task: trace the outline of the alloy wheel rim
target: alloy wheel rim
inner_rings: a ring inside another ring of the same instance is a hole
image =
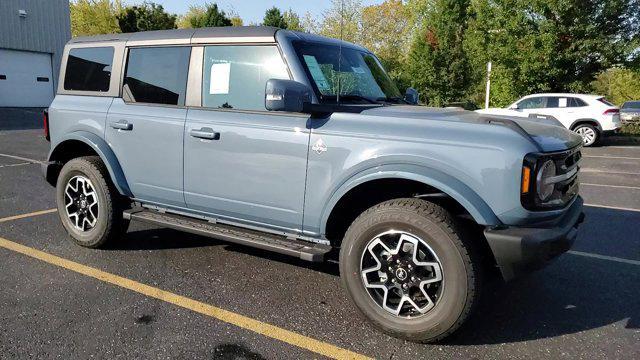
[[[402,318],[413,318],[421,316],[428,312],[439,302],[444,286],[444,277],[441,263],[436,254],[426,242],[420,238],[407,232],[391,230],[378,235],[369,241],[362,254],[360,267],[361,277],[364,287],[374,302],[385,311]]]
[[[580,128],[576,129],[576,133],[577,133],[582,137],[584,145],[590,145],[594,142],[596,135],[595,131],[593,129],[586,127],[578,127]]]
[[[98,198],[93,185],[89,179],[83,176],[79,175],[71,178],[68,182],[65,188],[65,207],[67,216],[76,230],[83,232],[89,231],[95,227],[98,217]]]

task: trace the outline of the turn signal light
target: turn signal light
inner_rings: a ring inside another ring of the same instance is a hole
[[[522,175],[521,194],[525,194],[529,193],[530,185],[530,180],[531,170],[528,166],[523,166],[522,171]]]

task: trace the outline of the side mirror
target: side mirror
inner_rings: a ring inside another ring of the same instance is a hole
[[[519,106],[516,104],[514,106],[513,104],[510,108],[509,106],[509,110],[519,110]]]
[[[410,104],[414,105],[418,104],[419,94],[415,89],[410,87],[406,89],[406,94],[405,92],[404,100],[408,102]]]
[[[269,79],[266,84],[265,91],[265,106],[267,110],[272,111],[299,112],[303,112],[304,105],[311,102],[311,91],[309,87],[301,83],[292,80],[274,79]]]

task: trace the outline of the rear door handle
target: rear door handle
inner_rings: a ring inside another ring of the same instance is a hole
[[[129,131],[133,129],[133,124],[132,124],[125,120],[121,120],[117,122],[111,122],[110,125],[112,128],[122,130]]]
[[[206,127],[199,129],[191,129],[189,134],[193,137],[204,139],[215,140],[219,140],[220,138],[220,133],[213,131],[213,129]]]

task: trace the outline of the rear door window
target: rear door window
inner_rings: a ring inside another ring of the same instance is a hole
[[[560,100],[562,100],[558,97],[547,97],[546,99],[546,103],[545,108],[556,108],[560,107]],[[566,98],[564,98],[564,103],[566,107]]]
[[[85,48],[74,48],[69,51],[65,73],[64,86],[64,90],[105,92],[109,91],[109,87],[111,76],[111,70],[114,53],[114,47],[87,47]]]
[[[181,106],[185,105],[186,88],[191,47],[151,47],[147,48],[133,48],[129,49],[124,81],[123,86],[123,99],[128,102],[160,104]]]
[[[205,46],[202,88],[202,106],[213,108],[265,111],[265,87],[268,79],[290,79],[286,66],[277,47],[273,45],[261,45],[249,46],[245,45],[227,46]]]

